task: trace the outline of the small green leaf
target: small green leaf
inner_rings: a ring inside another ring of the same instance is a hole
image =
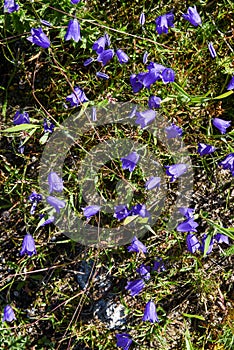
[[[227,97],[231,95],[232,93],[233,95],[233,91],[231,91],[233,90],[229,91],[225,93],[214,98],[213,97],[214,101],[216,99],[222,99]]]
[[[194,314],[196,315],[191,314],[183,313],[181,314],[185,317],[191,318],[195,318],[203,321],[206,319],[202,316],[198,315]]]
[[[13,132],[17,132],[26,130],[31,129],[35,129],[41,127],[40,125],[30,124],[19,124],[21,125],[17,125],[13,127],[12,127],[2,130],[0,130],[0,132],[6,132],[8,133]]]

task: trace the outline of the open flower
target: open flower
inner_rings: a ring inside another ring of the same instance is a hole
[[[42,200],[42,195],[35,193],[37,192],[32,192],[28,198],[29,200],[32,204],[32,206],[30,210],[30,214],[33,215],[35,212],[36,207],[38,203]]]
[[[13,123],[15,125],[25,124],[29,124],[30,123],[29,114],[26,112],[17,111],[14,116]]]
[[[41,27],[37,28],[33,28],[31,29],[31,33],[32,35],[26,39],[33,43],[41,47],[46,49],[47,48],[50,46],[50,41],[43,31]]]
[[[171,125],[165,128],[165,129],[167,136],[168,139],[179,137],[181,137],[183,133],[182,129],[178,126],[176,126],[173,122]]]
[[[36,251],[35,242],[31,234],[26,234],[23,240],[22,247],[21,252],[20,250],[20,255],[24,255],[25,253],[29,255],[30,256],[37,253]]]
[[[15,0],[4,0],[4,12],[11,13],[15,11],[18,11],[19,10],[19,6],[20,5],[16,4]]]
[[[104,66],[113,58],[114,54],[114,50],[110,49],[106,49],[108,50],[104,50],[98,55],[97,60],[97,61],[102,63],[103,67]]]
[[[156,30],[160,35],[164,33],[168,33],[168,28],[170,27],[174,27],[173,20],[174,22],[174,16],[172,12],[165,14],[156,18],[155,22],[156,24]]]
[[[138,204],[134,206],[133,206],[131,210],[132,215],[139,215],[144,218],[146,217],[150,217],[150,213],[147,210],[145,204]]]
[[[196,27],[202,24],[202,22],[200,16],[197,11],[196,6],[192,7],[189,7],[187,13],[182,15],[185,20],[189,21],[192,25]]]
[[[151,323],[158,322],[159,322],[158,315],[157,317],[156,307],[153,301],[150,301],[146,304],[144,314],[142,320],[145,321],[150,321]]]
[[[234,175],[234,153],[229,153],[231,154],[227,155],[225,159],[219,163],[223,168],[224,169],[229,169],[231,172],[233,177]]]
[[[142,279],[137,279],[139,280],[135,280],[133,281],[127,282],[127,286],[124,288],[130,291],[130,295],[133,296],[138,295],[142,290],[145,286],[144,280]]]
[[[103,51],[105,50],[106,40],[106,36],[103,36],[101,37],[95,41],[92,47],[93,50],[96,51],[97,54],[99,54]]]
[[[135,122],[140,125],[142,129],[148,125],[148,124],[152,123],[156,116],[156,112],[154,110],[150,109],[142,112],[136,112],[136,116],[137,118]]]
[[[75,87],[73,92],[69,95],[66,97],[66,101],[69,101],[71,105],[71,107],[76,106],[78,106],[83,103],[88,101],[88,100],[84,92],[81,88],[77,87]]]
[[[130,215],[131,213],[131,212],[127,207],[126,205],[118,205],[114,207],[114,211],[115,211],[113,216],[119,220],[119,221],[124,219]]]
[[[137,267],[136,272],[140,274],[141,277],[145,280],[149,280],[151,276],[150,275],[150,267],[143,264],[138,268]]]
[[[219,118],[214,118],[213,120],[212,118],[213,125],[222,133],[220,134],[224,134],[226,133],[226,129],[230,127],[231,123],[231,121],[227,121]]]
[[[128,252],[147,253],[147,247],[139,240],[138,239],[136,236],[134,236],[131,242],[130,246],[127,247]]]
[[[165,166],[166,170],[166,174],[169,176],[171,176],[170,182],[174,182],[177,178],[186,172],[187,170],[188,169],[186,164],[174,164],[176,165],[169,166]]]
[[[125,333],[121,333],[123,334],[116,334],[117,342],[117,346],[123,349],[124,350],[128,350],[132,343],[132,340],[129,334]]]
[[[197,232],[196,227],[198,227],[197,221],[196,223],[193,218],[190,218],[186,220],[178,225],[176,229],[178,230],[176,231],[183,232]]]
[[[81,37],[80,32],[80,25],[77,19],[76,18],[74,19],[69,21],[69,22],[68,26],[67,31],[64,37],[65,41],[71,40],[72,39],[76,42],[78,42],[79,41]]]
[[[151,95],[148,101],[148,105],[150,109],[155,108],[160,108],[161,100],[162,102],[161,98],[153,95]]]
[[[136,152],[132,152],[126,156],[121,158],[122,164],[122,168],[125,169],[129,169],[130,172],[133,172],[140,158],[140,157]]]
[[[4,309],[3,314],[2,322],[8,321],[6,322],[13,322],[11,321],[16,320],[15,314],[11,306],[10,305],[6,305]]]

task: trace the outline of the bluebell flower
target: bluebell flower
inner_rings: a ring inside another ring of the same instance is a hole
[[[53,132],[55,125],[52,123],[48,124],[48,122],[46,118],[45,117],[43,124],[45,134],[46,132],[50,133],[54,133]]]
[[[42,195],[35,193],[37,192],[32,192],[28,198],[31,203],[33,203],[31,208],[30,210],[30,214],[33,215],[34,215],[37,204],[42,200]]]
[[[212,119],[212,122],[215,127],[222,133],[220,134],[224,134],[226,133],[226,129],[230,127],[231,123],[231,121],[227,121],[219,118],[216,118]]]
[[[127,247],[128,252],[130,252],[145,253],[143,254],[147,253],[147,247],[139,240],[138,239],[136,236],[134,236],[131,242],[130,246]]]
[[[136,269],[136,272],[139,273],[142,278],[147,281],[148,280],[151,278],[150,273],[150,267],[145,265],[146,264],[141,264],[139,268]]]
[[[74,19],[69,21],[69,22],[68,26],[67,31],[64,37],[65,41],[71,40],[72,39],[76,42],[77,42],[81,39],[80,30],[80,25],[77,19],[76,18]]]
[[[165,271],[166,271],[166,269],[163,261],[162,258],[156,258],[158,259],[154,261],[154,265],[153,266],[152,271],[155,271],[159,273]]]
[[[165,68],[162,73],[162,80],[165,84],[170,83],[175,81],[175,72],[170,68]]]
[[[43,26],[44,25],[48,27],[52,27],[52,24],[48,21],[41,19],[40,18],[40,22]]]
[[[13,123],[15,125],[25,124],[29,124],[30,123],[29,114],[26,112],[21,111],[17,111],[14,116]]]
[[[191,234],[189,233],[186,238],[187,248],[189,252],[194,254],[196,251],[196,250],[200,249],[200,244],[197,238],[194,234]]]
[[[229,83],[228,82],[227,90],[233,90],[234,88],[234,76],[232,76],[232,77]]]
[[[60,214],[60,209],[63,209],[65,207],[66,203],[62,200],[58,199],[57,197],[49,196],[46,199],[48,204],[49,204],[54,207],[57,213]]]
[[[109,76],[106,74],[102,72],[97,72],[96,75],[97,77],[102,79],[107,80],[109,79]]]
[[[209,42],[208,45],[208,47],[211,57],[214,58],[217,56],[216,52],[212,43],[213,42]]]
[[[114,207],[114,214],[113,216],[119,220],[119,221],[124,219],[130,215],[131,213],[131,212],[127,207],[126,205],[118,205]]]
[[[102,206],[96,205],[90,205],[92,206],[88,206],[82,209],[83,211],[83,215],[88,219],[96,214],[100,211],[101,207]]]
[[[225,235],[220,233],[218,233],[214,236],[214,240],[218,241],[216,242],[220,244],[221,243],[225,243],[229,245],[229,240],[228,236]]]
[[[182,175],[186,172],[188,168],[186,164],[174,164],[176,165],[169,166],[165,166],[166,170],[166,174],[169,176],[171,176],[170,182],[172,182],[176,181],[177,178]]]
[[[4,12],[11,13],[19,10],[19,5],[15,3],[17,2],[14,0],[4,0]]]
[[[172,12],[165,14],[156,18],[155,22],[156,24],[156,29],[159,35],[163,34],[164,33],[168,33],[168,28],[170,27],[174,27],[174,22],[173,24],[174,18],[174,16]]]
[[[117,342],[117,347],[123,348],[121,349],[123,350],[129,350],[130,347],[132,343],[132,340],[129,334],[125,333],[121,333],[123,334],[116,334]]]
[[[140,16],[139,22],[143,27],[145,23],[145,14],[143,13],[142,12]]]
[[[140,125],[142,129],[148,125],[153,122],[156,116],[156,112],[154,110],[150,109],[142,112],[136,112],[136,116],[137,118],[135,122],[135,123]]]
[[[53,171],[49,173],[48,178],[49,189],[49,193],[52,193],[54,191],[58,192],[62,192],[63,190],[63,181],[61,177],[55,172],[54,173]]]
[[[204,255],[205,251],[206,242],[209,238],[209,245],[207,246],[206,255],[210,254],[211,253],[213,248],[214,240],[213,238],[210,239],[205,233],[202,238],[202,242],[199,248],[199,249]]]
[[[146,64],[147,63],[148,55],[149,55],[147,51],[146,51],[143,56],[143,63]]]
[[[50,41],[43,31],[41,27],[37,28],[33,28],[31,29],[31,33],[32,35],[26,39],[33,43],[41,47],[46,49],[47,48],[50,46]]]
[[[233,177],[234,175],[234,153],[230,153],[230,154],[226,156],[224,160],[219,163],[223,168],[224,169],[229,169],[232,174]]]
[[[150,217],[150,213],[147,210],[145,205],[143,204],[138,204],[134,206],[133,206],[131,210],[132,215],[139,215],[144,218],[146,217]]]
[[[160,186],[161,178],[159,177],[150,177],[150,179],[145,183],[145,187],[147,190],[151,190],[156,187],[159,187]]]
[[[176,231],[183,232],[197,232],[196,228],[198,225],[194,220],[193,218],[190,218],[186,220],[178,225],[176,229],[178,230]]]
[[[189,21],[192,25],[196,27],[202,24],[202,22],[200,16],[197,11],[196,6],[192,7],[189,7],[187,13],[182,15],[185,20]]]
[[[127,282],[127,287],[126,285],[125,289],[130,291],[130,295],[133,296],[138,295],[142,290],[145,286],[144,280],[142,279],[138,279],[133,281]]]
[[[151,109],[156,108],[160,108],[161,100],[162,102],[161,98],[153,95],[152,94],[149,98],[148,103],[149,108]]]
[[[84,92],[81,88],[77,87],[75,87],[73,92],[69,95],[66,97],[66,101],[69,101],[71,105],[71,107],[76,106],[78,106],[83,103],[88,101],[88,100]]]
[[[13,322],[11,321],[16,320],[15,314],[11,306],[10,305],[6,305],[4,308],[2,322]]]
[[[131,173],[134,170],[140,158],[140,157],[136,152],[132,152],[126,156],[121,158],[122,164],[122,168],[124,169],[128,169]]]
[[[186,207],[180,207],[179,209],[180,213],[188,219],[194,218],[193,217],[194,209]]]
[[[29,255],[30,256],[34,255],[32,254],[37,254],[35,244],[35,242],[31,234],[26,234],[23,240],[22,247],[21,252],[20,250],[20,255],[24,255],[25,253]]]
[[[202,143],[198,143],[198,153],[202,156],[213,153],[216,149],[215,147],[207,144]]]
[[[144,314],[142,320],[145,321],[150,321],[151,323],[158,322],[159,322],[158,315],[157,317],[156,307],[153,301],[149,301],[146,305],[145,307]]]
[[[105,49],[106,41],[106,37],[105,35],[101,37],[95,41],[92,47],[93,50],[96,51],[97,55],[98,54],[102,53]]]
[[[168,139],[179,137],[181,137],[183,133],[182,129],[178,126],[176,126],[173,122],[171,125],[165,128],[165,129],[167,136]]]
[[[130,77],[130,83],[134,93],[136,93],[140,91],[143,87],[143,85],[141,81],[139,81],[138,76],[136,74],[132,74]]]
[[[119,49],[116,51],[116,55],[120,64],[123,64],[128,62],[129,61],[129,57],[128,56],[123,50]]]
[[[106,49],[108,50],[104,50],[98,55],[97,60],[97,61],[102,63],[103,67],[104,66],[113,58],[114,54],[114,50],[110,49]]]
[[[71,4],[77,4],[81,1],[79,0],[71,0],[71,2],[70,0]]]
[[[83,64],[85,66],[87,66],[93,62],[95,60],[93,58],[89,58],[85,60]]]
[[[43,227],[54,222],[55,218],[54,216],[51,216],[41,224],[40,227]]]

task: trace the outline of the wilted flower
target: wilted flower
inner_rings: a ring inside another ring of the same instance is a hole
[[[121,334],[116,334],[117,342],[117,346],[122,348],[124,350],[128,350],[132,343],[132,340],[129,334],[123,333]]]
[[[222,119],[218,118],[214,118],[213,120],[212,118],[213,125],[222,133],[220,134],[224,134],[226,133],[226,129],[230,127],[231,123],[231,121],[226,121]]]
[[[150,109],[155,108],[160,108],[161,98],[153,95],[152,94],[149,98],[148,103],[148,105]]]
[[[138,76],[136,74],[132,74],[130,77],[130,83],[134,93],[136,93],[142,89],[143,87],[143,85],[141,81],[139,81]]]
[[[146,253],[147,253],[147,247],[139,240],[138,239],[135,235],[131,242],[130,246],[127,247],[127,249],[129,252]]]
[[[128,56],[123,50],[119,49],[116,51],[116,55],[120,64],[123,64],[128,62],[129,58]]]
[[[18,11],[19,10],[19,6],[20,5],[16,4],[15,0],[4,0],[4,12],[11,13],[15,11]]]
[[[40,227],[42,227],[46,225],[54,222],[55,218],[56,217],[52,216],[50,217],[41,224]]]
[[[11,321],[16,320],[15,314],[11,306],[10,305],[6,305],[4,308],[2,322],[8,321],[6,322],[13,322]]]
[[[109,76],[106,74],[102,72],[97,72],[96,75],[97,77],[105,80],[109,79]]]
[[[175,72],[170,68],[165,68],[162,73],[162,81],[166,84],[172,82],[176,81],[175,80]]]
[[[144,26],[145,20],[145,14],[143,13],[142,12],[140,16],[139,23],[143,26]]]
[[[113,57],[114,55],[114,50],[110,49],[106,49],[108,50],[103,50],[99,55],[98,53],[97,61],[102,63],[104,67]]]
[[[146,217],[150,217],[150,213],[147,210],[145,205],[143,204],[138,204],[134,206],[133,206],[131,210],[132,215],[139,215],[144,218]]]
[[[165,14],[156,18],[155,22],[156,24],[156,29],[158,33],[159,34],[168,33],[168,28],[170,27],[174,27],[173,20],[174,22],[174,16],[172,12]]]
[[[119,221],[124,219],[130,215],[131,213],[131,211],[125,206],[127,205],[118,205],[114,207],[114,211],[115,211],[113,216],[119,220]]]
[[[142,129],[143,128],[145,127],[149,124],[152,123],[156,116],[156,112],[154,110],[150,109],[142,112],[136,112],[136,116],[137,118],[135,122],[135,123],[140,125]]]
[[[194,218],[193,217],[194,209],[185,207],[180,207],[182,208],[179,208],[180,213],[188,219]]]
[[[158,187],[160,186],[161,178],[159,177],[150,177],[150,178],[145,184],[145,188],[148,190],[150,190],[156,187],[156,186]]]
[[[88,219],[97,213],[98,213],[101,207],[102,206],[94,205],[90,205],[92,206],[88,206],[82,209],[83,211],[84,216]]]
[[[214,240],[215,240],[219,243],[225,243],[229,245],[229,240],[228,236],[225,235],[220,233],[218,233],[214,236]]]
[[[49,123],[51,124],[49,125],[47,120],[45,118],[43,124],[45,134],[46,132],[51,133],[53,132],[54,128],[55,127],[53,123]]]
[[[29,124],[30,123],[29,114],[26,112],[17,111],[14,116],[13,123],[15,125],[25,124]]]
[[[186,220],[178,225],[176,229],[178,230],[176,231],[183,232],[197,232],[196,228],[198,225],[194,220],[193,218],[190,218]]]
[[[147,62],[148,56],[148,52],[146,51],[143,56],[143,63],[146,64]]]
[[[26,39],[33,43],[41,47],[46,49],[47,48],[50,46],[50,41],[43,31],[41,27],[37,28],[33,28],[31,29],[31,33],[32,35]]]
[[[229,153],[231,154],[227,155],[225,159],[218,164],[220,165],[225,169],[229,169],[231,172],[233,177],[234,175],[234,153]]]
[[[156,258],[158,259],[154,261],[154,265],[153,266],[152,271],[157,271],[159,273],[165,271],[166,271],[166,269],[163,260],[162,262],[162,258]]]
[[[195,253],[196,250],[200,248],[200,244],[198,240],[194,234],[188,234],[186,238],[187,248],[190,253]]]
[[[136,272],[140,274],[141,277],[145,280],[149,280],[151,276],[150,275],[150,267],[143,264],[138,268],[137,267]]]
[[[20,255],[24,255],[25,253],[29,255],[30,256],[37,253],[36,251],[35,242],[31,234],[26,234],[23,240],[22,247],[21,252],[20,250]]]
[[[48,176],[49,189],[49,193],[52,193],[53,191],[62,192],[63,190],[63,181],[61,177],[60,178],[56,172],[50,172]]]
[[[209,41],[208,46],[208,47],[211,57],[214,58],[217,56],[216,52],[211,41],[210,43]]]
[[[69,21],[69,22],[68,26],[67,31],[64,37],[65,41],[71,40],[72,39],[76,42],[78,42],[79,41],[81,37],[80,32],[80,25],[77,19],[76,18],[74,19]]]
[[[132,152],[126,156],[121,158],[122,164],[122,168],[125,169],[129,169],[130,172],[133,172],[140,158],[140,157],[136,152]]]
[[[167,134],[167,138],[169,139],[179,137],[181,137],[183,133],[182,129],[178,126],[176,126],[173,122],[171,125],[165,128],[165,130]]]
[[[85,94],[82,89],[78,88],[80,87],[75,87],[73,92],[69,95],[66,97],[66,101],[69,101],[71,105],[71,107],[75,106],[79,106],[80,104],[88,101],[88,100]]]
[[[169,176],[171,176],[170,182],[174,182],[178,177],[184,174],[187,170],[188,169],[186,164],[174,164],[176,165],[169,166],[165,166],[166,170],[166,174]]]
[[[60,209],[64,208],[66,204],[65,202],[61,200],[56,197],[50,196],[49,195],[46,199],[48,203],[49,204],[54,207],[57,213],[60,214]]]
[[[28,196],[29,201],[33,203],[31,208],[30,213],[32,216],[35,212],[35,210],[37,205],[42,199],[42,195],[35,193],[37,192],[32,192],[29,197]]]
[[[88,59],[84,61],[83,65],[86,66],[87,66],[93,62],[95,60],[92,58],[88,58]]]
[[[93,50],[96,51],[97,54],[99,54],[103,51],[105,50],[106,40],[106,36],[103,36],[101,37],[95,41],[92,47]]]
[[[198,153],[202,156],[213,153],[216,149],[214,146],[209,145],[202,143],[198,143]]]
[[[127,282],[127,286],[124,288],[130,291],[130,295],[133,296],[138,295],[142,290],[145,286],[144,280],[142,279],[138,279],[133,281]]]
[[[183,18],[188,21],[194,26],[196,27],[202,24],[201,18],[200,17],[197,11],[196,6],[192,7],[189,7],[187,13],[188,14],[183,14]]]
[[[210,240],[210,237],[205,234],[204,234],[202,238],[202,242],[199,249],[200,249],[200,251],[204,254],[205,252],[205,248],[206,250],[206,255],[210,254],[213,248],[214,241],[212,237]],[[209,239],[209,243],[205,243],[207,242],[206,241],[208,242]],[[207,244],[207,248],[206,246]]]
[[[231,90],[234,89],[234,76],[232,76],[232,77],[229,83],[228,82],[227,90]]]
[[[159,322],[159,320],[156,311],[156,307],[153,301],[149,301],[146,305],[145,308],[144,315],[142,319],[144,321],[150,321],[151,323],[158,322]]]

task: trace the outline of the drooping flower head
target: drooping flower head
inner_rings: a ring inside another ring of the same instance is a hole
[[[145,286],[144,280],[142,279],[138,279],[133,281],[127,282],[127,287],[126,285],[125,289],[130,291],[130,295],[133,296],[137,295],[142,291]]]
[[[54,222],[55,218],[54,216],[50,216],[48,219],[43,222],[40,226],[41,227],[45,226]]]
[[[174,22],[173,24],[174,18],[174,16],[172,12],[165,14],[156,18],[155,22],[156,24],[156,30],[158,33],[160,35],[164,33],[168,33],[168,28],[170,27],[174,27]]]
[[[136,112],[136,116],[137,118],[135,122],[141,126],[142,129],[151,123],[152,123],[156,116],[156,112],[154,110],[150,109],[142,112]]]
[[[119,220],[119,221],[124,219],[130,215],[131,213],[131,212],[127,207],[126,205],[118,205],[114,207],[114,214],[113,216]]]
[[[218,233],[214,236],[214,240],[215,240],[219,243],[225,243],[229,245],[229,240],[228,236],[225,235],[220,233]]]
[[[62,200],[58,199],[57,197],[49,196],[46,199],[48,204],[49,204],[54,207],[57,213],[60,214],[60,209],[63,209],[65,207],[66,203]]]
[[[121,349],[123,350],[128,350],[132,343],[132,340],[130,335],[126,333],[121,333],[123,334],[116,334],[117,342],[117,347],[123,348]]]
[[[13,123],[15,125],[25,124],[29,124],[30,123],[29,114],[26,112],[17,111],[14,116]]]
[[[31,234],[26,234],[23,240],[22,247],[21,252],[20,250],[20,255],[24,255],[25,253],[29,255],[30,256],[34,255],[32,254],[37,254],[35,244],[35,242]]]
[[[200,249],[200,244],[197,238],[194,234],[191,234],[189,233],[186,238],[187,248],[189,252],[194,254],[196,251],[196,250]]]
[[[186,207],[180,207],[179,210],[182,215],[186,217],[186,219],[192,219],[193,217],[194,209]]]
[[[4,0],[4,12],[11,13],[19,10],[19,5],[15,3],[17,2],[14,0]]]
[[[202,156],[213,153],[216,149],[214,146],[205,144],[203,143],[198,143],[198,153]]]
[[[232,76],[232,77],[229,83],[228,82],[227,90],[231,90],[234,89],[234,76]]]
[[[150,321],[151,323],[158,322],[159,322],[158,315],[157,317],[156,307],[153,301],[149,301],[146,305],[145,307],[144,314],[142,320],[145,321]]]
[[[149,280],[151,276],[150,275],[150,267],[143,264],[138,268],[137,267],[136,272],[140,274],[141,277],[145,280]]]
[[[26,39],[28,40],[36,45],[46,49],[47,48],[50,46],[50,41],[43,31],[41,27],[37,28],[33,28],[31,29],[31,33],[32,35]]]
[[[163,261],[162,258],[156,258],[158,259],[154,261],[154,265],[153,266],[152,271],[155,271],[159,273],[165,271],[166,271],[166,269]]]
[[[145,204],[138,204],[134,206],[133,206],[131,210],[132,215],[139,215],[144,218],[146,217],[150,217],[150,213],[147,210]]]
[[[84,208],[83,207],[83,212],[84,216],[88,219],[99,212],[101,208],[101,206],[97,205],[90,205],[92,206],[88,206]]]
[[[227,121],[220,118],[216,118],[212,119],[212,122],[215,127],[222,133],[220,134],[224,134],[226,133],[226,129],[230,127],[231,123],[231,121]]]
[[[53,133],[53,132],[55,125],[52,123],[48,124],[48,122],[46,118],[45,118],[43,123],[44,131],[45,133],[49,132],[47,133]]]
[[[177,178],[185,173],[187,170],[188,169],[186,164],[174,164],[176,165],[169,166],[165,166],[166,170],[166,174],[169,176],[171,176],[170,182],[172,182],[176,181]]]
[[[70,19],[66,33],[64,37],[65,41],[71,40],[72,39],[76,42],[78,42],[79,41],[81,37],[80,32],[80,25],[77,19],[76,18],[71,20]]]
[[[159,187],[160,186],[161,178],[159,177],[150,177],[150,179],[145,183],[145,187],[147,190],[151,190],[156,187]]]
[[[165,68],[162,72],[162,80],[164,84],[170,83],[175,81],[175,72],[170,68]]]
[[[225,159],[219,163],[223,168],[224,169],[229,169],[231,172],[233,177],[234,175],[234,153],[229,153],[231,154],[227,155]]]
[[[183,133],[182,129],[178,126],[176,126],[173,122],[171,125],[165,128],[165,129],[167,136],[168,139],[179,137],[181,137]]]
[[[132,152],[126,156],[121,158],[122,164],[122,168],[124,169],[128,169],[131,173],[134,170],[140,158],[140,157],[136,152]]]
[[[71,107],[75,106],[79,106],[80,104],[88,101],[88,100],[84,92],[81,88],[77,87],[75,87],[74,90],[71,94],[66,97],[66,101],[70,102]]]
[[[198,227],[197,221],[196,223],[193,218],[190,218],[186,220],[178,225],[176,229],[178,230],[176,231],[183,232],[197,232],[196,227]]]
[[[11,306],[10,305],[6,305],[4,308],[2,322],[13,322],[11,321],[16,320],[15,314]]]
[[[143,87],[143,86],[142,82],[141,82],[136,74],[132,74],[130,77],[130,83],[134,93],[136,93],[140,91]]]
[[[99,55],[98,53],[97,61],[102,63],[103,67],[104,66],[113,58],[114,54],[114,50],[112,49],[106,49],[108,50],[103,50]]]
[[[130,246],[127,247],[127,249],[129,252],[146,253],[147,253],[147,247],[139,240],[138,239],[136,236],[134,236],[131,242]]]
[[[49,173],[48,178],[49,189],[49,193],[52,193],[54,191],[58,192],[62,192],[63,190],[63,181],[61,177],[55,172],[54,173],[53,171]]]
[[[128,62],[129,61],[129,57],[128,56],[123,50],[119,49],[116,51],[116,55],[120,64],[123,64]]]
[[[105,35],[101,37],[95,41],[92,47],[93,50],[96,51],[97,54],[99,54],[103,51],[105,50],[106,41],[106,37]]]
[[[192,25],[196,27],[202,24],[202,20],[201,20],[200,16],[197,11],[196,6],[192,7],[189,7],[187,13],[182,15],[185,20],[189,21]]]
[[[152,94],[149,98],[148,103],[149,108],[151,109],[156,108],[160,108],[161,100],[162,102],[161,98],[153,95]]]

